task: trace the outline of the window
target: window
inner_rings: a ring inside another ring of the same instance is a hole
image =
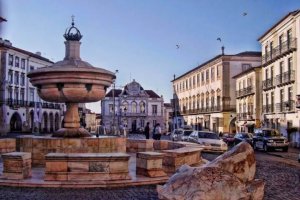
[[[216,71],[217,75],[217,79],[220,79],[221,77],[221,73],[222,65],[218,65],[220,66],[217,66],[217,73]]]
[[[13,98],[13,93],[11,85],[8,89],[8,98],[11,99]]]
[[[269,104],[269,94],[267,92],[266,97],[266,105],[267,107],[266,112],[269,112],[269,108],[268,110]]]
[[[157,105],[152,105],[152,114],[155,115],[157,114]]]
[[[279,50],[281,54],[282,48],[283,38],[283,34],[279,36]]]
[[[23,87],[20,92],[20,100],[23,102],[25,99],[25,91]]]
[[[273,79],[274,75],[274,66],[271,66],[270,74],[270,78]]]
[[[14,83],[15,85],[19,85],[19,72],[15,72]]]
[[[156,120],[153,120],[153,126],[154,128],[156,124]]]
[[[12,84],[13,82],[13,72],[14,71],[10,70],[8,72],[8,80],[9,84]]]
[[[292,31],[290,28],[287,32],[287,41],[288,48],[289,50],[290,46],[292,38]]]
[[[274,92],[271,92],[271,112],[274,112]]]
[[[206,73],[206,83],[209,83],[209,70],[207,68]]]
[[[21,73],[21,78],[20,82],[21,86],[25,86],[25,74],[23,73]]]
[[[201,73],[201,79],[203,85],[205,79],[204,76],[204,72]]]
[[[252,85],[252,78],[250,76],[247,80],[247,87],[253,86]]]
[[[141,127],[144,127],[145,125],[145,120],[143,119],[141,119]]]
[[[289,111],[293,108],[292,107],[291,101],[292,102],[291,100],[293,96],[293,88],[292,87],[288,87],[288,109]]]
[[[280,92],[280,110],[282,113],[283,109],[284,95],[284,89],[281,89]]]
[[[197,74],[197,86],[200,86],[200,74]]]
[[[242,71],[244,71],[252,67],[251,66],[250,64],[249,64],[242,64]]]
[[[132,109],[131,107],[131,112],[133,113],[137,113],[137,103],[136,102],[132,102],[131,105]]]
[[[188,79],[186,79],[186,86],[185,84],[186,88],[185,87],[186,91],[189,87],[188,83]]]
[[[270,57],[272,60],[273,47],[273,42],[270,42]]]
[[[19,99],[19,92],[18,88],[15,88],[14,93],[14,98],[17,103]]]
[[[13,62],[14,58],[12,54],[9,54],[9,65],[12,66],[13,66]]]
[[[196,85],[196,83],[195,76],[193,76],[193,89]]]
[[[19,67],[19,57],[17,55],[15,58],[15,67]]]
[[[214,81],[215,79],[215,68],[213,66],[211,69],[211,80]]]
[[[21,59],[21,69],[25,69],[25,59]]]
[[[34,66],[30,66],[30,71],[33,71],[34,70]]]
[[[265,72],[265,80],[269,79],[268,78],[269,69],[266,69]]]
[[[30,92],[29,90],[30,94],[30,96],[29,97],[31,102],[34,102],[34,88],[30,88]]]
[[[288,59],[288,72],[291,72],[292,71],[293,65],[292,57],[291,57],[289,58]]]

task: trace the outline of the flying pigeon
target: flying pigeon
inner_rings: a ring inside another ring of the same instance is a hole
[[[221,38],[217,38],[217,40],[221,42]]]
[[[179,49],[180,47],[181,46],[177,44],[176,47],[176,49]]]
[[[246,16],[248,14],[245,12],[244,11],[243,16]]]

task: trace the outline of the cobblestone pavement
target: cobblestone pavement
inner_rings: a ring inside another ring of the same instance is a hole
[[[59,200],[64,199],[75,200],[80,199],[93,200],[95,199],[106,200],[158,200],[155,184],[150,186],[142,186],[119,188],[105,189],[101,188],[85,189],[72,189],[50,188],[27,188],[5,187],[0,187],[0,200],[6,200],[10,199],[19,200]],[[267,153],[256,151],[257,169],[256,178],[264,179],[266,181],[265,194],[265,200],[298,200],[300,196],[300,164],[294,158],[293,154],[293,152],[296,156],[300,149],[289,149],[289,153],[287,154],[275,152]],[[202,155],[204,159],[211,160],[215,158],[220,154],[204,153]],[[129,138],[143,139],[145,136],[141,134],[129,134]],[[163,136],[163,138],[167,138],[170,136]]]

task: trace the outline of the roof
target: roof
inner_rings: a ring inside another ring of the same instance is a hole
[[[113,92],[114,90],[114,95],[115,97],[120,95],[122,91],[121,89],[112,89],[104,96],[107,97],[113,97]]]
[[[252,67],[246,70],[241,72],[242,73],[239,73],[232,77],[233,79],[234,77],[234,79],[239,77],[252,71],[253,71],[258,68],[261,68],[261,66],[257,66],[259,67]]]
[[[231,55],[227,54],[229,55],[224,55],[220,54],[207,61],[196,67],[192,69],[180,76],[176,78],[171,81],[172,82],[181,78],[182,77],[183,77],[191,72],[201,68],[202,67],[203,67],[209,63],[220,58],[224,56],[239,56],[252,57],[256,57],[261,56],[261,52],[255,51],[243,51],[245,52],[241,52],[237,54]]]
[[[0,43],[0,47],[3,47],[11,49],[27,55],[31,57],[33,57],[47,62],[54,63],[54,62],[46,58],[35,53],[34,53],[18,48],[11,45],[10,41],[6,40],[2,40],[1,38]]]
[[[282,18],[275,24],[270,28],[261,36],[257,39],[258,41],[262,39],[264,37],[273,29],[277,26],[287,18],[290,16],[294,16],[297,15],[300,11],[300,9],[297,9],[297,10],[290,12]]]
[[[145,90],[145,91],[149,96],[151,98],[160,98],[160,96],[152,90]]]
[[[112,89],[104,96],[107,97],[113,97],[113,90],[114,92],[114,96],[117,97],[122,93],[122,90],[120,89]],[[149,98],[159,98],[161,97],[152,90],[144,90],[149,96]]]

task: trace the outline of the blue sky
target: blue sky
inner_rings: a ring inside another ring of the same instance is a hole
[[[96,67],[104,68],[113,71],[118,70],[116,87],[122,87],[134,78],[146,89],[151,89],[164,97],[165,102],[169,102],[172,97],[172,87],[171,82],[174,74],[178,76],[222,52],[220,46],[225,45],[225,53],[234,54],[243,51],[260,51],[260,46],[257,40],[264,32],[289,12],[300,8],[300,0],[86,0],[0,0],[1,4],[2,14],[8,21],[1,26],[1,37],[10,40],[14,46],[33,52],[40,51],[42,55],[56,62],[64,58],[64,40],[63,35],[66,28],[70,26],[71,20],[71,15],[75,15],[75,24],[83,35],[81,49],[81,58]],[[99,102],[88,105],[93,111],[100,113],[100,103]],[[222,39],[222,44],[217,40],[218,36]],[[177,43],[181,48],[176,48]],[[246,11],[247,15],[243,16]]]

